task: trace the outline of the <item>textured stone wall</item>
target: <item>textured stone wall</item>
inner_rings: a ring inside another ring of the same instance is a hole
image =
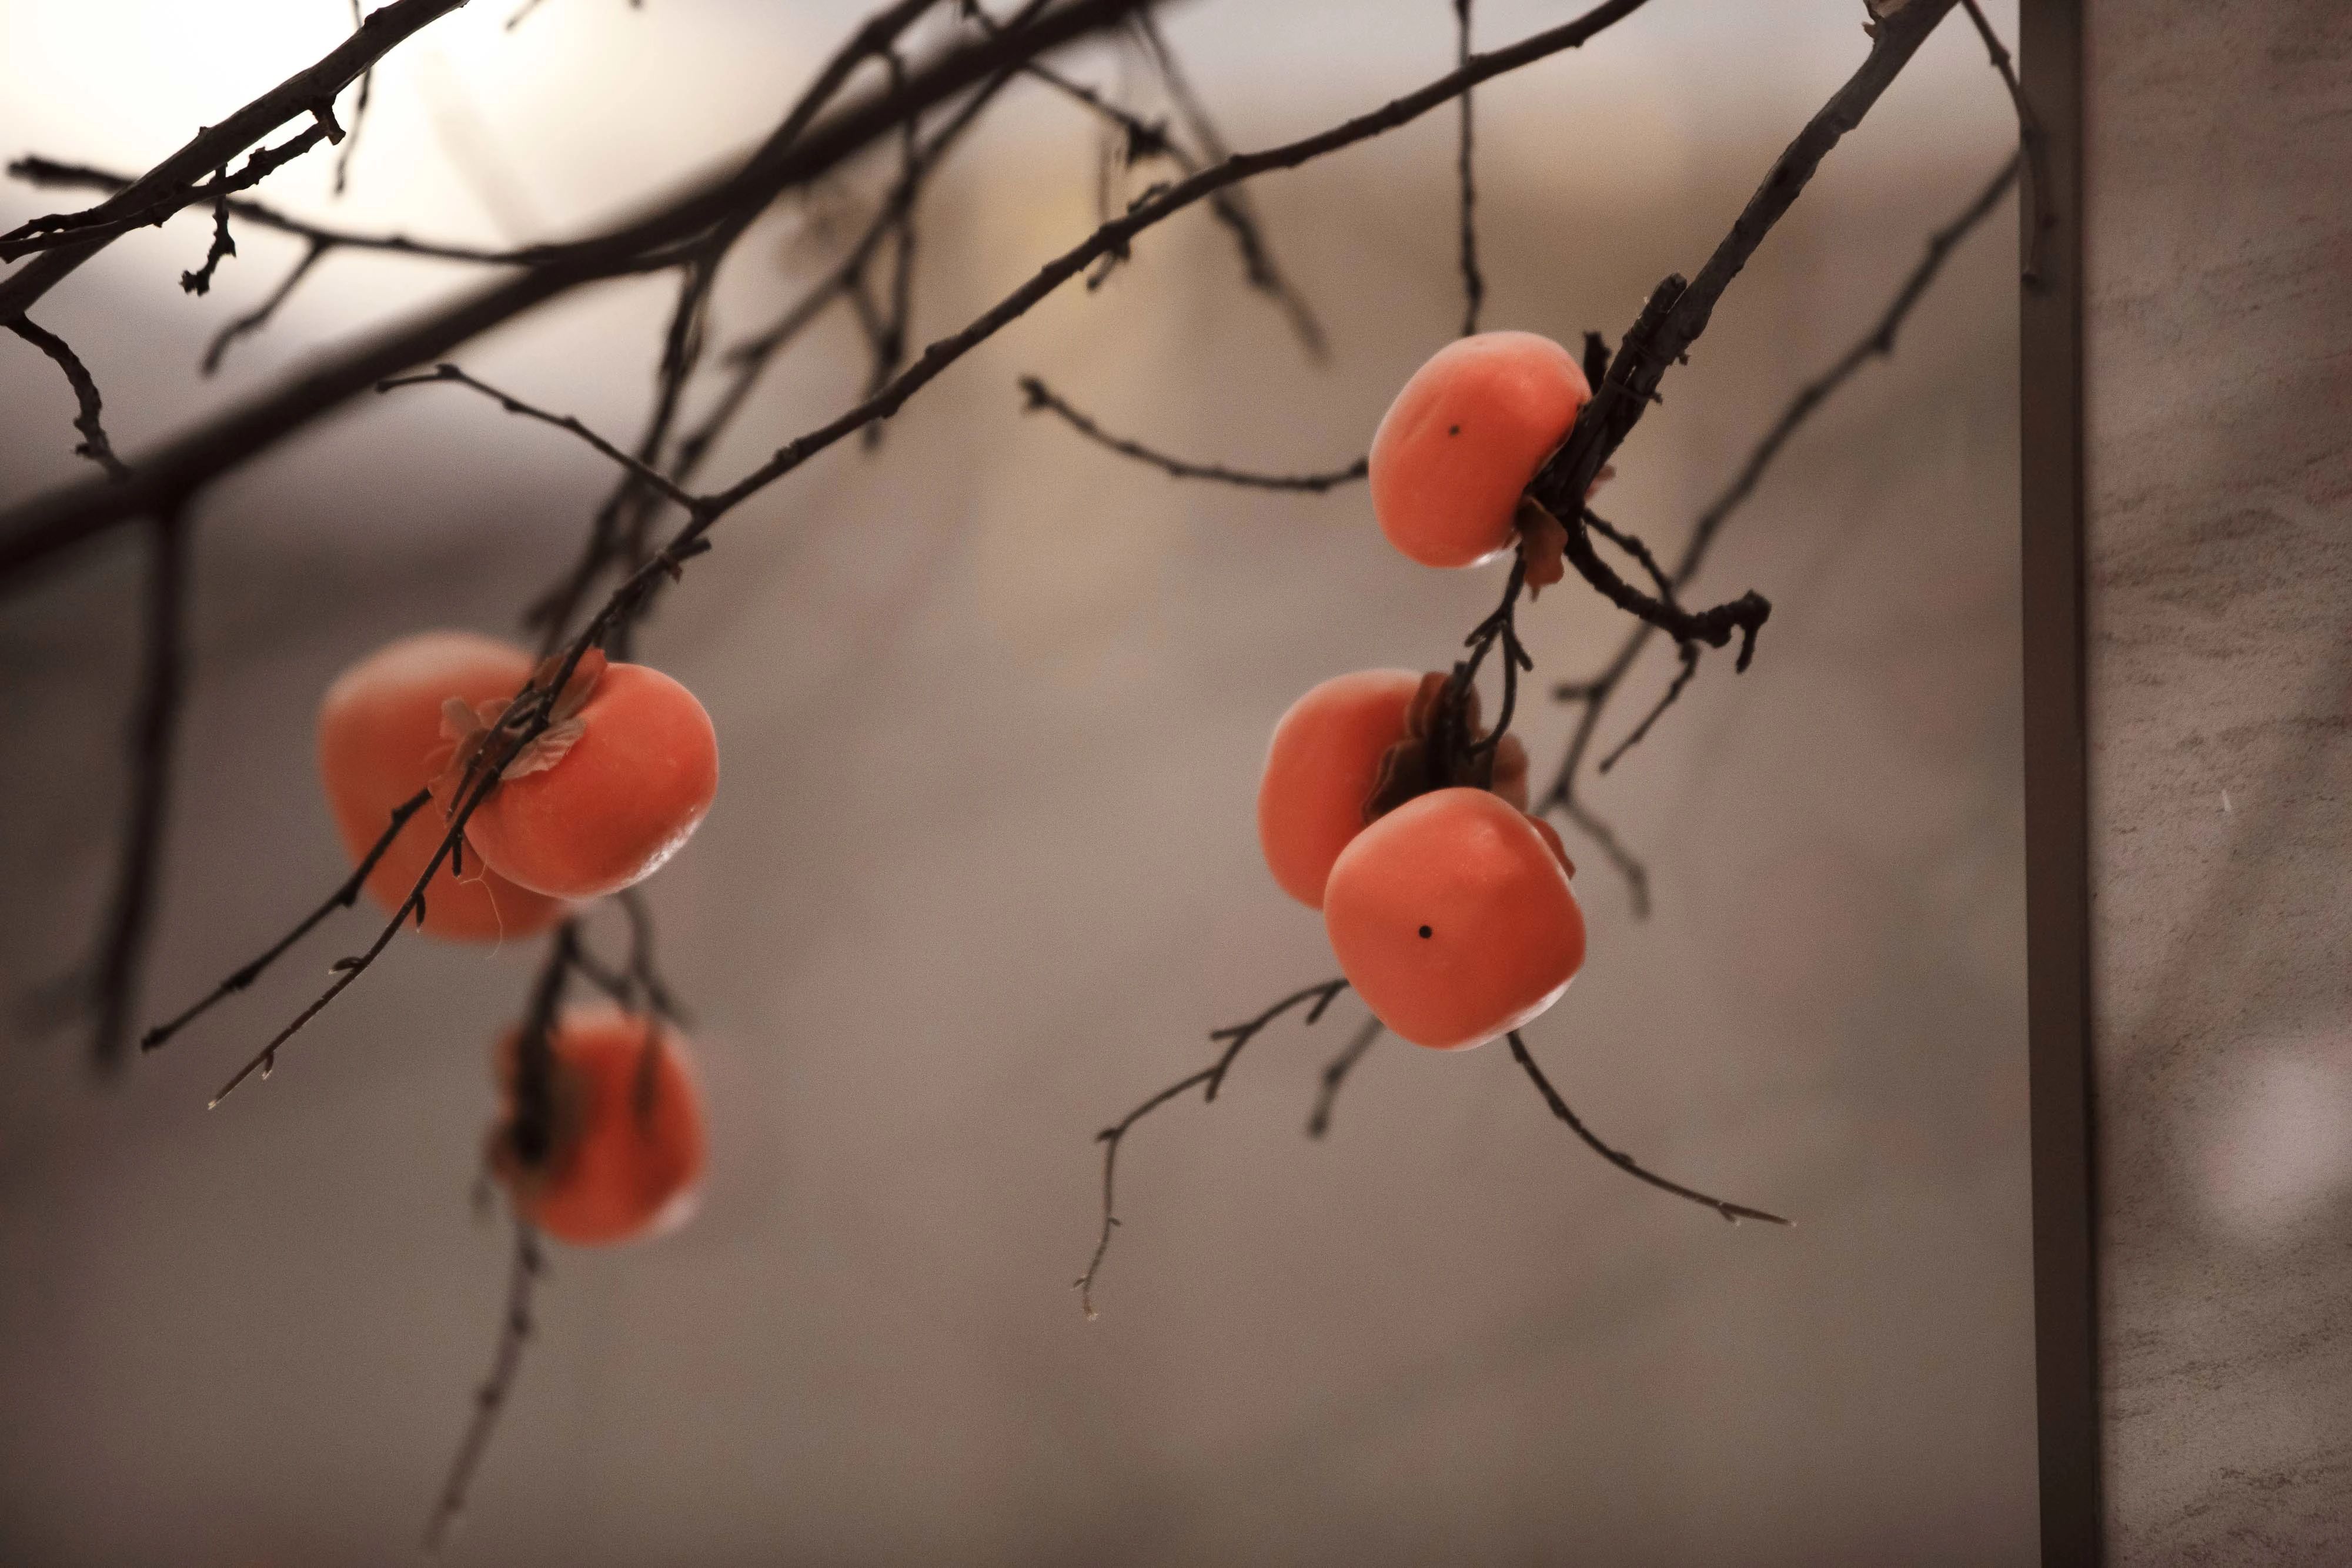
[[[2110,1561],[2118,1563],[2352,1562],[2352,8],[2328,0],[2144,0],[2091,6],[2087,41],[2090,746],[2106,1490]]]

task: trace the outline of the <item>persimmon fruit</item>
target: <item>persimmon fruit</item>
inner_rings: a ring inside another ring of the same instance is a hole
[[[556,898],[583,899],[616,892],[654,873],[688,841],[709,810],[719,782],[716,732],[704,707],[685,686],[658,670],[591,655],[580,673],[589,683],[583,702],[542,740],[562,743],[551,757],[510,768],[468,818],[467,835],[488,866],[516,884]],[[445,808],[455,799],[462,776],[445,775]]]
[[[490,1166],[521,1217],[559,1239],[584,1246],[632,1240],[674,1228],[690,1215],[707,1155],[702,1097],[680,1035],[663,1022],[604,1008],[567,1010],[551,1030],[550,1122],[542,1147],[528,1154],[518,1146],[515,1121],[520,1030],[509,1033],[498,1052],[505,1109],[491,1141]]]
[[[457,631],[433,631],[397,640],[350,667],[327,689],[318,714],[318,758],[324,789],[344,846],[355,865],[383,834],[394,809],[427,785],[436,768],[435,753],[447,749],[441,727],[445,702],[453,698],[468,706],[503,703],[524,685],[533,664],[522,650],[485,636]],[[457,941],[488,941],[533,934],[553,924],[562,906],[544,894],[517,886],[468,855],[461,876],[446,860],[426,890],[424,930],[430,936]],[[446,832],[441,814],[427,808],[408,819],[367,878],[364,890],[387,913],[401,908]]]
[[[1310,907],[1320,909],[1331,867],[1346,846],[1365,827],[1365,806],[1378,782],[1382,757],[1406,735],[1408,710],[1423,681],[1420,674],[1402,670],[1370,670],[1343,674],[1320,683],[1293,704],[1275,727],[1256,801],[1260,844],[1268,867],[1283,891]]]
[[[1538,334],[1498,330],[1458,339],[1437,351],[1407,381],[1381,422],[1369,452],[1369,480],[1375,514],[1385,537],[1404,555],[1425,565],[1446,568],[1474,567],[1514,545],[1520,497],[1545,461],[1566,437],[1591,389],[1570,350]]]
[[[1555,835],[1489,790],[1452,787],[1412,799],[1365,828],[1338,857],[1326,888],[1323,908],[1329,938],[1347,978],[1382,1023],[1403,1039],[1433,1049],[1455,1050],[1475,1046],[1530,1021],[1558,1000],[1582,965],[1587,933]]]

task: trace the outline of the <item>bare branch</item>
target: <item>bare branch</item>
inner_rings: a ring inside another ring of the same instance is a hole
[[[1318,493],[1366,478],[1369,460],[1360,456],[1343,469],[1318,474],[1272,475],[1233,469],[1221,465],[1201,464],[1171,456],[1101,429],[1092,419],[1068,403],[1035,376],[1022,376],[1018,383],[1025,397],[1024,412],[1045,410],[1053,413],[1089,440],[1114,452],[1156,467],[1174,477],[1213,480],[1244,487]]]
[[[262,329],[331,246],[314,240],[293,268],[258,306],[224,326],[214,337],[201,362],[201,372],[208,377],[215,373],[231,342]]]
[[[1486,287],[1478,266],[1475,214],[1475,191],[1474,166],[1474,94],[1466,90],[1460,96],[1458,152],[1460,265],[1465,286],[1465,306],[1460,334],[1465,337],[1476,333]],[[1452,0],[1457,21],[1457,65],[1466,64],[1471,57],[1472,0]]]
[[[101,1071],[117,1067],[126,1053],[137,1004],[140,975],[152,921],[170,795],[173,755],[184,685],[186,604],[186,529],[183,517],[167,513],[152,524],[152,553],[145,604],[145,657],[141,698],[132,737],[129,802],[121,864],[95,978],[99,1017],[93,1053]]]
[[[295,218],[262,203],[244,196],[231,196],[226,204],[232,215],[239,220],[301,238],[324,247],[371,250],[429,259],[498,265],[528,265],[542,254],[544,246],[497,249],[416,240],[398,234],[373,235]],[[7,164],[7,172],[36,186],[121,191],[132,182],[117,172],[28,155]]]
[[[115,481],[129,479],[131,471],[116,456],[101,421],[102,400],[93,377],[73,350],[61,339],[21,316],[5,324],[10,330],[47,355],[64,373],[79,404],[74,424],[84,439],[73,448],[75,454],[99,465]]]
[[[1936,278],[1951,251],[1993,211],[2020,172],[2020,160],[2013,155],[1955,217],[1930,235],[1923,259],[1910,272],[1868,329],[1822,373],[1809,382],[1791,397],[1726,487],[1697,518],[1668,581],[1676,590],[1692,582],[1725,524],[1751,494],[1800,427],[1868,361],[1892,354],[1901,327]],[[1584,710],[1543,806],[1559,809],[1596,843],[1629,882],[1637,915],[1646,916],[1648,903],[1646,871],[1617,837],[1574,796],[1575,780],[1599,720],[1655,628],[1646,622],[1635,627],[1599,677],[1557,687],[1555,696],[1581,704]],[[1692,667],[1686,664],[1663,700],[1628,738],[1611,752],[1601,770],[1641,737],[1687,682]],[[1588,516],[1588,520],[1625,549],[1637,542]],[[1659,575],[1655,557],[1643,555],[1643,564],[1655,581]],[[1673,599],[1662,587],[1661,599]]]
[[[1091,1292],[1118,1221],[1115,1215],[1115,1164],[1120,1143],[1136,1123],[1152,1111],[1197,1086],[1203,1089],[1203,1102],[1213,1102],[1232,1064],[1244,1047],[1277,1019],[1303,1003],[1312,1003],[1303,1021],[1311,1027],[1349,983],[1342,977],[1293,993],[1246,1022],[1212,1032],[1211,1040],[1226,1046],[1214,1062],[1155,1093],[1097,1137],[1104,1145],[1103,1218],[1097,1245],[1084,1274],[1074,1282],[1089,1322],[1098,1316]]]
[[[1319,361],[1328,357],[1326,336],[1309,304],[1276,265],[1246,192],[1222,189],[1211,196],[1212,213],[1233,235],[1251,286],[1268,296],[1283,309],[1310,357]],[[1139,11],[1133,24],[1159,70],[1176,110],[1211,162],[1229,162],[1233,153],[1158,27],[1150,10]]]
[[[2010,95],[2019,125],[2021,152],[2029,166],[2026,252],[2021,277],[2028,287],[2038,289],[2043,286],[2042,263],[2047,235],[2058,220],[2048,205],[2052,188],[2047,169],[2045,139],[2012,65],[2011,54],[1994,31],[1977,0],[1959,0],[1989,51],[1990,59]]]
[[[225,196],[215,203],[215,230],[205,260],[198,269],[183,274],[180,281],[184,291],[202,296],[207,293],[221,261],[237,253],[230,227],[230,213]]]
[[[1317,1098],[1307,1129],[1308,1137],[1321,1140],[1328,1133],[1336,1098],[1349,1074],[1383,1031],[1384,1027],[1377,1017],[1368,1018],[1349,1043],[1323,1071]]]
[[[380,393],[404,387],[438,382],[455,383],[474,390],[498,402],[507,413],[541,422],[571,433],[629,473],[637,481],[660,492],[665,497],[692,512],[699,510],[699,502],[648,464],[617,448],[574,416],[555,414],[516,398],[468,374],[458,366],[444,362],[431,371],[386,380],[376,386]]]
[[[0,583],[14,580],[40,561],[177,497],[184,496],[285,440],[382,380],[441,358],[474,336],[588,283],[676,267],[692,253],[677,248],[735,216],[761,212],[783,192],[814,183],[872,143],[894,133],[902,120],[1059,47],[1120,24],[1143,0],[1073,0],[1044,11],[1027,26],[950,50],[910,74],[903,94],[876,93],[766,144],[724,175],[698,181],[641,217],[577,243],[537,247],[522,274],[324,356],[267,392],[184,432],[143,460],[122,494],[71,486],[32,499],[0,516]]]
[[[425,1554],[437,1556],[448,1532],[465,1510],[467,1492],[518,1376],[525,1347],[534,1329],[532,1308],[535,1287],[544,1267],[536,1233],[525,1220],[515,1221],[516,1246],[499,1338],[490,1371],[474,1396],[475,1410],[437,1499],[422,1542]]]
[[[340,147],[334,171],[332,191],[337,199],[343,195],[347,187],[349,170],[370,105],[372,97],[373,66],[362,71],[351,124]],[[361,0],[352,0],[352,21],[355,31],[364,26]]]
[[[1619,1168],[1647,1184],[1716,1211],[1726,1221],[1736,1224],[1743,1218],[1791,1228],[1793,1221],[1766,1211],[1717,1198],[1654,1175],[1640,1166],[1633,1158],[1603,1143],[1585,1126],[1542,1073],[1528,1052],[1518,1031],[1513,1030],[1507,1035],[1513,1057],[1527,1072],[1555,1115],[1564,1122],[1586,1145]]]
[[[205,129],[181,149],[115,196],[87,212],[37,220],[18,232],[47,232],[61,225],[94,229],[127,214],[140,214],[152,224],[192,200],[195,183],[294,118],[332,114],[325,106],[363,70],[424,26],[464,4],[466,0],[393,0],[369,16],[352,37],[319,60],[215,125]],[[0,279],[0,322],[19,317],[48,289],[110,242],[110,235],[54,250]]]
[[[248,988],[269,967],[336,910],[353,905],[371,873],[412,817],[424,809],[431,799],[429,791],[422,789],[393,810],[386,828],[339,889],[271,946],[222,980],[212,991],[167,1021],[148,1030],[140,1041],[142,1051],[154,1050],[221,1001]]]

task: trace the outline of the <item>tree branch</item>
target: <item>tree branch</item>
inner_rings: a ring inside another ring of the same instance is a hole
[[[1564,1122],[1586,1145],[1619,1168],[1647,1184],[1716,1211],[1727,1221],[1735,1224],[1744,1218],[1791,1228],[1793,1221],[1766,1211],[1717,1198],[1657,1176],[1641,1166],[1634,1159],[1603,1143],[1580,1120],[1542,1073],[1528,1052],[1518,1031],[1513,1030],[1508,1036],[1513,1057],[1526,1071],[1555,1115]]]
[[[378,393],[411,386],[436,383],[454,383],[474,390],[496,402],[506,413],[541,422],[571,433],[630,474],[639,483],[648,486],[690,512],[699,509],[700,503],[650,465],[619,449],[572,415],[558,415],[516,398],[470,375],[455,364],[444,362],[431,371],[387,380],[377,384]]]
[[[532,1309],[535,1287],[544,1267],[536,1232],[525,1220],[515,1220],[516,1246],[492,1367],[474,1396],[474,1413],[436,1502],[422,1543],[427,1556],[437,1556],[450,1530],[463,1512],[469,1489],[519,1374],[524,1349],[535,1328]]]
[[[1273,490],[1319,493],[1367,477],[1369,459],[1360,457],[1343,469],[1318,474],[1273,475],[1233,469],[1221,465],[1205,465],[1177,458],[1104,431],[1088,416],[1068,403],[1034,375],[1024,375],[1017,382],[1025,396],[1024,412],[1050,411],[1086,438],[1109,450],[1154,466],[1174,477],[1212,480],[1241,486]]]
[[[1196,1086],[1202,1087],[1204,1103],[1214,1100],[1232,1064],[1244,1046],[1273,1021],[1301,1004],[1312,1002],[1303,1022],[1311,1027],[1349,983],[1341,977],[1295,992],[1246,1022],[1213,1031],[1209,1039],[1226,1043],[1216,1061],[1153,1094],[1116,1124],[1098,1134],[1097,1140],[1104,1145],[1102,1224],[1097,1245],[1083,1275],[1075,1281],[1086,1317],[1090,1321],[1098,1316],[1091,1292],[1118,1221],[1115,1215],[1115,1164],[1120,1143],[1136,1123],[1157,1108]]]
[[[73,350],[61,339],[21,316],[6,323],[8,329],[48,356],[65,375],[79,404],[74,425],[84,440],[74,447],[74,454],[98,464],[112,480],[129,479],[131,471],[117,457],[101,423],[102,400],[93,377]]]
[[[182,148],[115,196],[85,212],[36,220],[17,232],[42,233],[63,227],[93,228],[134,213],[152,224],[187,203],[197,182],[289,120],[307,115],[331,117],[332,98],[377,60],[424,26],[464,5],[465,0],[393,0],[372,14],[345,43],[215,125],[205,129]],[[0,279],[0,322],[19,317],[50,288],[111,241],[110,234],[49,251]]]
[[[152,556],[145,603],[146,651],[141,700],[132,736],[129,806],[120,869],[96,975],[96,1000],[100,1010],[93,1053],[101,1071],[118,1067],[126,1053],[138,1000],[140,975],[152,923],[170,797],[173,755],[184,685],[187,575],[185,519],[178,514],[165,514],[152,524]]]

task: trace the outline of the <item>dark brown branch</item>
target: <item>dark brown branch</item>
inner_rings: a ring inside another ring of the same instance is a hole
[[[1201,464],[1177,458],[1104,431],[1089,417],[1060,397],[1036,376],[1024,375],[1018,384],[1025,396],[1024,412],[1050,411],[1087,439],[1109,450],[1147,464],[1174,477],[1211,480],[1245,487],[1318,493],[1366,478],[1369,460],[1360,457],[1343,469],[1318,474],[1273,475],[1233,469],[1221,465]]]
[[[370,15],[353,36],[326,56],[215,125],[203,130],[184,146],[114,197],[82,214],[66,215],[79,226],[92,226],[126,213],[171,212],[186,204],[195,183],[291,120],[317,113],[356,77],[419,29],[464,4],[464,0],[394,0]],[[110,242],[105,238],[89,238],[71,246],[48,252],[0,279],[0,322],[19,317],[52,287]],[[37,231],[56,225],[54,219],[26,226]]]
[[[1581,44],[1641,6],[1646,0],[1607,0],[1578,18],[1487,54],[1474,56],[1469,65],[1376,110],[1312,136],[1259,152],[1239,154],[1137,202],[1129,210],[1038,270],[1033,277],[960,331],[929,345],[921,356],[879,393],[780,448],[769,461],[725,491],[707,497],[716,517],[846,436],[895,413],[916,391],[1097,259],[1129,243],[1135,235],[1226,188],[1263,173],[1295,167],[1410,122],[1479,82]],[[707,529],[708,522],[688,526],[676,542],[690,542]]]
[[[1368,1018],[1347,1047],[1325,1067],[1321,1076],[1317,1099],[1307,1127],[1308,1137],[1319,1140],[1327,1135],[1338,1092],[1355,1066],[1384,1030],[1379,1018]]]
[[[208,346],[200,365],[203,375],[215,375],[231,342],[262,329],[331,246],[324,242],[313,241],[292,269],[257,307],[224,326]]]
[[[226,201],[231,215],[243,222],[293,235],[326,248],[347,248],[377,251],[425,259],[497,265],[528,265],[541,253],[541,247],[497,249],[416,240],[402,235],[374,235],[294,218],[261,202],[235,195]],[[36,186],[120,191],[132,183],[123,175],[85,165],[69,164],[37,156],[26,156],[8,163],[7,172]]]
[[[457,365],[444,362],[431,371],[390,379],[377,384],[379,392],[426,383],[454,383],[474,390],[498,402],[506,413],[541,422],[571,433],[629,473],[637,481],[661,493],[665,497],[692,512],[700,509],[698,501],[647,464],[615,446],[574,416],[555,414],[516,398],[470,375]]]
[[[2019,173],[2019,158],[2012,157],[1951,221],[1930,235],[1925,256],[1904,280],[1874,322],[1829,369],[1805,384],[1791,397],[1731,480],[1695,523],[1669,580],[1678,590],[1693,580],[1724,525],[1752,493],[1801,424],[1871,360],[1892,355],[1901,327],[1937,276],[1952,250],[1994,210]],[[1543,806],[1559,809],[1592,840],[1628,880],[1638,916],[1648,910],[1646,871],[1608,828],[1574,797],[1575,779],[1601,716],[1655,628],[1646,622],[1635,627],[1600,677],[1558,688],[1555,696],[1583,705],[1582,714]],[[1688,662],[1665,698],[1607,758],[1612,762],[1643,735],[1689,678]],[[1654,556],[1643,563],[1656,578]],[[1631,535],[1614,540],[1630,548]]]
[[[145,609],[146,632],[142,687],[131,750],[130,800],[120,868],[95,978],[98,1021],[93,1054],[101,1071],[118,1067],[127,1051],[138,999],[140,974],[152,927],[170,796],[173,754],[184,692],[187,589],[186,529],[183,517],[169,514],[154,520]]]
[[[186,1026],[228,997],[247,989],[265,970],[335,911],[353,905],[366,881],[407,822],[431,800],[429,791],[421,790],[394,809],[386,828],[339,889],[267,950],[226,977],[212,991],[167,1021],[148,1030],[140,1041],[142,1051],[158,1049]]]
[[[1195,1087],[1202,1087],[1204,1103],[1214,1100],[1236,1056],[1255,1037],[1278,1018],[1303,1003],[1312,1003],[1303,1021],[1311,1027],[1349,982],[1340,977],[1291,994],[1246,1022],[1213,1031],[1210,1040],[1225,1045],[1216,1061],[1155,1093],[1117,1123],[1098,1133],[1097,1140],[1104,1145],[1103,1217],[1098,1241],[1085,1273],[1073,1283],[1081,1295],[1082,1309],[1089,1322],[1097,1316],[1091,1292],[1118,1221],[1115,1215],[1115,1164],[1120,1142],[1136,1123],[1152,1111]]]
[[[474,1412],[435,1505],[422,1544],[427,1555],[437,1555],[450,1529],[464,1511],[467,1492],[519,1374],[525,1346],[534,1329],[532,1308],[535,1287],[544,1267],[535,1230],[520,1218],[515,1222],[516,1246],[499,1338],[490,1371],[474,1395]]]
[[[37,563],[174,497],[188,495],[312,423],[383,379],[441,358],[469,339],[588,283],[674,267],[683,258],[675,248],[736,214],[761,212],[784,192],[808,185],[897,129],[901,120],[1057,47],[1120,24],[1143,0],[1074,0],[1044,11],[1029,26],[949,50],[910,74],[903,94],[871,94],[810,125],[780,145],[775,138],[725,174],[698,181],[644,216],[578,243],[538,247],[522,274],[324,356],[269,391],[189,429],[147,456],[122,495],[70,486],[18,505],[0,518],[0,582],[15,581]]]
[[[1656,396],[1666,369],[1682,361],[1704,331],[1721,296],[1811,180],[1828,153],[1863,118],[1957,0],[1909,0],[1902,8],[1876,22],[1871,48],[1864,62],[1786,148],[1694,280],[1670,277],[1662,283],[1621,345],[1594,396],[1581,411],[1568,440],[1538,474],[1530,493],[1578,536],[1581,530],[1573,523],[1596,476]]]
[[[11,259],[23,255],[67,249],[92,243],[102,243],[143,227],[158,226],[185,206],[223,201],[257,184],[268,175],[324,141],[334,140],[335,129],[331,120],[320,119],[278,146],[259,148],[249,154],[246,165],[232,176],[224,170],[215,179],[194,186],[165,202],[111,219],[86,224],[77,221],[51,233],[27,234],[27,225],[0,239],[0,258]]]
[[[1475,215],[1475,192],[1474,163],[1474,93],[1465,90],[1459,99],[1458,177],[1460,266],[1464,281],[1465,300],[1461,336],[1475,335],[1486,290],[1478,262]],[[1453,0],[1457,24],[1457,65],[1466,64],[1471,55],[1472,0]]]
[[[230,226],[230,214],[226,197],[215,201],[214,233],[205,259],[198,269],[183,274],[180,281],[184,291],[202,296],[208,292],[219,264],[227,257],[237,254]]]
[[[2057,216],[2048,206],[2051,185],[2047,170],[2045,140],[2014,68],[2010,53],[1992,28],[1977,0],[1960,0],[1989,52],[1990,62],[2008,90],[2019,125],[2021,153],[2029,167],[2025,252],[2021,276],[2027,287],[2037,289],[2042,287],[2042,262],[2047,235],[2056,225]]]
[[[131,471],[116,456],[102,423],[102,400],[93,377],[79,357],[63,340],[21,316],[5,324],[11,331],[46,354],[59,367],[76,398],[79,411],[73,423],[84,439],[73,448],[74,454],[98,464],[115,481],[129,479]]]
[[[1734,1225],[1744,1218],[1789,1228],[1793,1221],[1766,1211],[1717,1198],[1657,1176],[1641,1166],[1632,1157],[1606,1145],[1585,1126],[1542,1073],[1528,1052],[1519,1033],[1515,1030],[1507,1035],[1513,1057],[1530,1078],[1555,1115],[1564,1122],[1586,1145],[1619,1168],[1651,1186],[1714,1210]]]

